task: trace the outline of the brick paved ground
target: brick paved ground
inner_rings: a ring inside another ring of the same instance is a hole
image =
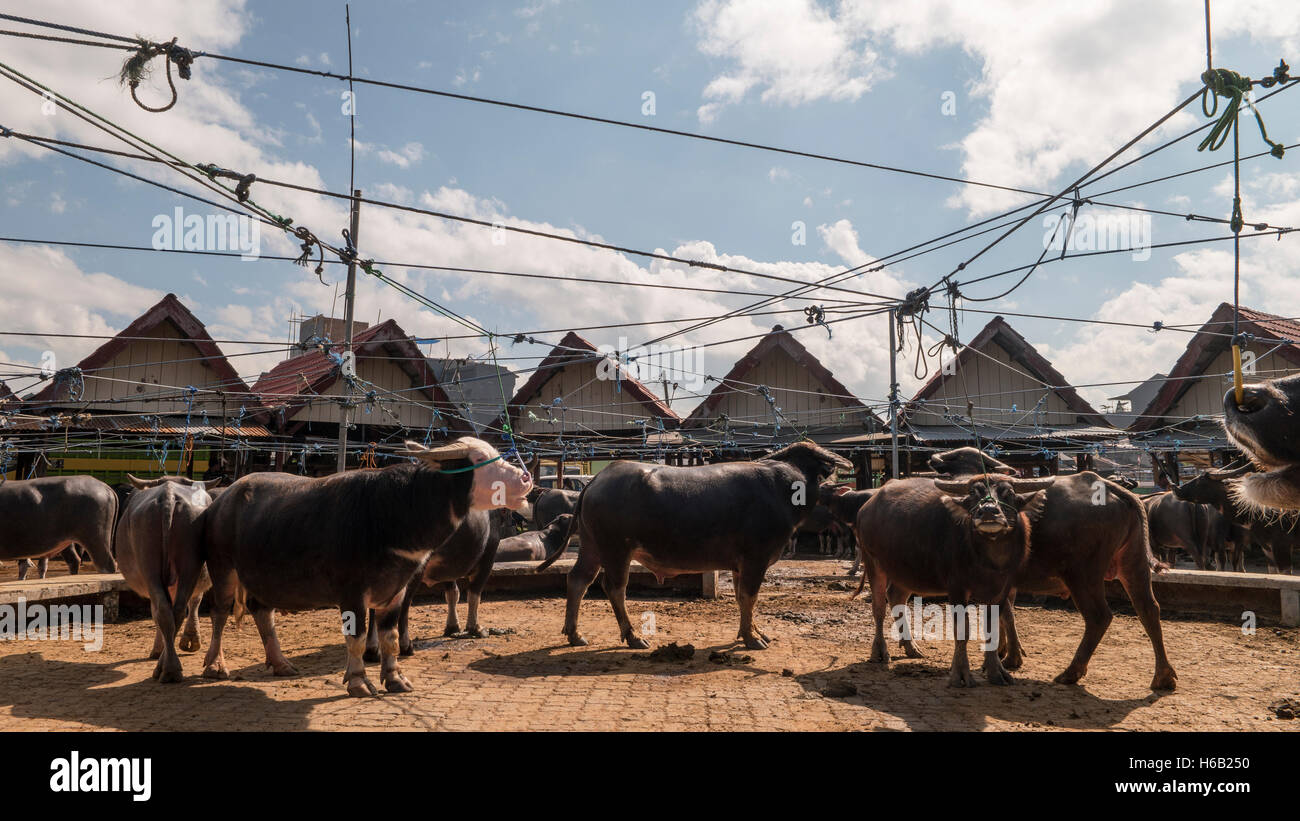
[[[1135,617],[1119,613],[1102,643],[1082,687],[1063,687],[1050,681],[1068,662],[1083,628],[1074,611],[1026,606],[1016,612],[1029,657],[1014,687],[947,688],[948,645],[929,643],[925,660],[897,660],[888,672],[865,662],[873,633],[867,601],[851,601],[831,573],[843,574],[843,562],[780,563],[759,601],[760,625],[775,641],[769,650],[748,653],[734,644],[736,611],[727,587],[721,600],[630,600],[634,619],[652,612],[657,630],[652,646],[688,641],[698,649],[690,661],[655,661],[616,645],[617,629],[606,601],[593,598],[583,604],[582,625],[591,647],[568,648],[559,634],[564,612],[562,599],[487,599],[483,623],[507,633],[479,639],[442,639],[443,606],[427,603],[412,611],[418,654],[403,665],[418,690],[410,694],[363,699],[347,698],[340,682],[344,657],[337,614],[323,611],[279,617],[284,648],[303,675],[276,680],[262,667],[260,645],[251,622],[228,635],[227,658],[235,677],[227,682],[198,679],[201,656],[183,653],[187,682],[161,686],[148,679],[154,663],[144,660],[153,627],[146,619],[107,627],[104,651],[90,654],[67,642],[0,642],[0,730],[307,729],[675,730],[1044,729],[1300,729],[1300,722],[1276,719],[1268,706],[1282,697],[1300,698],[1300,631],[1263,627],[1252,637],[1223,621],[1169,618],[1165,625],[1169,653],[1180,675],[1178,693],[1156,697],[1147,688],[1153,667],[1149,645]],[[749,663],[709,661],[713,650],[751,656]]]

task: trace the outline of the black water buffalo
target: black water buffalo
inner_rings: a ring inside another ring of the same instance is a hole
[[[626,611],[625,594],[631,561],[635,560],[661,578],[683,573],[732,570],[740,613],[739,637],[749,649],[765,649],[769,640],[753,623],[754,604],[768,568],[777,561],[797,526],[816,504],[819,483],[841,469],[851,469],[850,462],[810,442],[798,442],[758,461],[682,467],[618,461],[603,469],[581,492],[572,530],[580,535],[577,563],[568,575],[568,596],[564,629],[571,646],[587,645],[577,626],[580,603],[588,587],[603,568],[604,585],[620,629],[621,638],[631,648],[646,648],[649,644],[634,633]],[[543,569],[561,555],[557,549],[537,569]]]
[[[25,580],[33,566],[38,569],[37,578],[43,579],[47,578],[50,557],[41,557],[35,563],[29,558],[19,559],[17,563],[17,576],[19,580]],[[86,559],[78,545],[74,544],[64,549],[57,557],[65,562],[70,575],[78,575],[81,563]]]
[[[795,555],[800,537],[806,533],[817,537],[819,555],[837,555],[841,552],[843,539],[845,532],[829,508],[818,502],[798,526],[795,531],[783,556],[788,557]]]
[[[950,477],[961,477],[988,474],[1015,475],[1017,470],[976,448],[968,446],[934,454],[928,460],[930,466],[937,474]]]
[[[1046,492],[1043,515],[1031,525],[1032,554],[1016,576],[1015,590],[1034,594],[1067,595],[1072,598],[1085,623],[1084,635],[1068,668],[1054,679],[1059,683],[1074,684],[1086,674],[1088,664],[1113,617],[1105,596],[1105,582],[1118,577],[1150,639],[1155,657],[1155,670],[1151,684],[1153,690],[1175,690],[1177,676],[1165,653],[1159,606],[1152,591],[1151,574],[1167,568],[1151,553],[1145,505],[1132,492],[1088,470],[1056,478]],[[1023,664],[1023,652],[1015,627],[1013,606],[1000,607],[1005,668],[1015,670]],[[979,464],[984,465],[990,457],[980,457]],[[1014,606],[1015,591],[1008,601]],[[954,464],[968,461],[948,460]]]
[[[1262,513],[1268,510],[1300,510],[1300,374],[1245,386],[1241,403],[1236,402],[1235,391],[1230,389],[1224,396],[1224,425],[1228,438],[1254,462],[1264,468],[1265,472],[1243,476],[1234,491],[1240,502]]]
[[[1141,497],[1147,511],[1151,545],[1154,552],[1166,552],[1165,561],[1171,561],[1174,551],[1181,549],[1189,555],[1199,570],[1207,570],[1215,551],[1214,538],[1223,535],[1220,528],[1216,533],[1215,522],[1210,516],[1219,516],[1210,506],[1181,500],[1169,491]]]
[[[177,627],[185,620],[180,649],[192,651],[200,648],[197,620],[201,597],[212,584],[203,569],[199,539],[201,525],[200,518],[213,499],[203,483],[175,476],[145,481],[129,476],[134,489],[116,528],[116,550],[121,572],[133,591],[149,601],[156,628],[153,647],[149,657],[159,659],[152,676],[161,683],[180,682],[184,676],[176,651]]]
[[[1292,551],[1300,542],[1300,530],[1291,516],[1278,516],[1278,511],[1262,510],[1242,500],[1223,471],[1207,471],[1194,478],[1174,487],[1173,492],[1179,499],[1214,506],[1236,533],[1243,533],[1236,545],[1242,553],[1249,541],[1260,546],[1272,570],[1284,573],[1293,573]]]
[[[573,515],[566,513],[557,517],[541,530],[529,531],[502,539],[498,545],[495,558],[495,562],[534,561],[541,561],[553,552],[563,552],[566,545],[560,542],[569,535]]]
[[[478,621],[478,613],[482,592],[490,576],[503,530],[510,524],[509,510],[471,511],[463,520],[452,536],[434,550],[421,570],[411,579],[402,602],[398,624],[399,656],[411,656],[414,651],[409,632],[409,612],[414,596],[426,585],[442,593],[448,609],[443,636],[454,636],[461,632],[457,609],[460,593],[459,581],[466,581],[468,615],[465,632],[471,637],[481,638],[484,634]],[[372,610],[364,659],[368,662],[381,661],[377,623]]]
[[[956,479],[904,479],[884,484],[858,511],[856,527],[866,570],[858,592],[869,579],[876,631],[870,661],[889,664],[885,624],[891,606],[903,605],[911,595],[947,596],[949,604],[957,607],[957,629],[949,686],[969,686],[973,684],[966,652],[969,628],[965,618],[971,603],[1007,608],[1015,578],[1030,556],[1031,522],[1041,516],[1046,488],[1052,484],[1053,478],[1013,480],[999,474],[983,474]],[[1011,680],[999,659],[996,646],[985,651],[984,672],[990,684],[1007,684]],[[906,631],[902,642],[910,655],[918,655]]]
[[[117,497],[108,485],[90,476],[66,476],[7,481],[0,485],[0,559],[47,558],[61,553],[75,544],[84,547],[100,572],[116,572],[117,568],[112,552],[113,528],[117,512]]]
[[[533,526],[535,530],[543,530],[560,515],[572,514],[576,508],[577,502],[580,492],[566,489],[550,489],[540,488],[541,493],[535,493],[534,498],[530,499],[533,510]]]
[[[297,673],[282,652],[274,628],[274,608],[297,610],[336,606],[341,610],[348,655],[344,681],[351,696],[377,693],[367,676],[364,659],[369,608],[377,610],[382,682],[391,693],[413,689],[398,665],[398,621],[407,586],[435,549],[448,540],[472,510],[524,507],[532,479],[482,440],[466,437],[434,450],[408,441],[406,454],[417,460],[376,470],[357,470],[320,478],[274,473],[253,473],[238,480],[207,509],[203,531],[204,554],[212,580],[212,640],[205,661],[204,677],[227,678],[221,639],[238,584],[244,588],[266,652],[266,660],[278,676]]]

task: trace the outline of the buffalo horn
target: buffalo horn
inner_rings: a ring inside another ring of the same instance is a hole
[[[1229,465],[1219,469],[1212,469],[1207,471],[1208,475],[1218,479],[1228,479],[1235,478],[1253,471],[1253,466],[1249,458],[1243,458]]]

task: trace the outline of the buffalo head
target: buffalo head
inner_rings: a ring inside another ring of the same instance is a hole
[[[812,480],[813,484],[819,484],[825,479],[834,475],[840,470],[852,470],[853,466],[850,461],[809,441],[801,441],[790,445],[766,457],[766,461],[782,461],[796,467]]]
[[[177,476],[165,476],[148,480],[139,478],[127,472],[126,478],[131,486],[136,490],[142,490],[157,487],[167,483],[176,484],[187,487],[193,487],[198,486],[207,490],[217,489],[225,482],[223,478],[201,481],[194,480],[187,477]]]
[[[530,474],[520,467],[504,459],[492,445],[474,437],[462,437],[451,443],[433,449],[416,442],[407,441],[405,454],[434,469],[448,472],[473,469],[473,484],[471,494],[471,510],[487,510],[502,507],[519,510],[528,506],[527,495],[533,487]]]
[[[937,473],[946,476],[964,476],[994,473],[1012,475],[1016,473],[1015,469],[973,447],[964,447],[941,453],[933,454],[929,460],[930,467]]]
[[[1243,477],[1234,489],[1234,495],[1250,507],[1300,511],[1300,374],[1288,377],[1244,386],[1242,402],[1237,402],[1234,389],[1224,395],[1224,424],[1228,439],[1267,472]]]
[[[1023,512],[1032,522],[1041,516],[1046,489],[1052,485],[1054,477],[1012,480],[996,474],[983,474],[959,479],[935,479],[935,487],[947,494],[943,499],[945,505],[961,521],[969,520],[976,531],[987,536],[1004,535],[1015,529],[1019,515]]]

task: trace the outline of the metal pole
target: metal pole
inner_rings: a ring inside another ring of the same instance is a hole
[[[353,328],[356,276],[356,266],[354,258],[348,262],[345,298],[345,339],[344,356],[353,352]],[[347,405],[351,398],[351,385],[345,382],[342,393],[345,401],[340,407],[340,415],[336,472],[346,471],[349,409]],[[359,208],[361,193],[360,189],[354,189],[351,205],[350,230],[351,245],[355,248],[359,242]]]
[[[891,309],[889,316],[890,379],[889,402],[889,408],[892,460],[892,478],[899,478],[899,455],[898,432],[898,385],[896,373],[896,335],[895,324],[896,320],[895,311]]]

